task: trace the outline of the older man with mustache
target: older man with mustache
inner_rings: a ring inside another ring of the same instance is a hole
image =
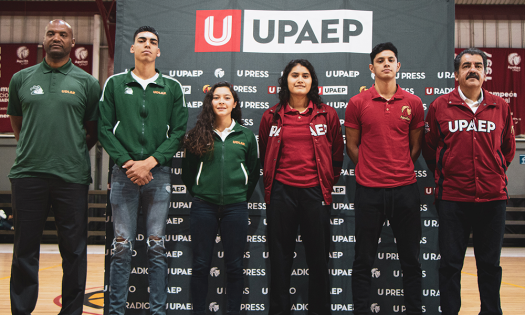
[[[426,120],[423,154],[428,165],[434,174],[436,186],[435,193],[436,206],[439,214],[439,244],[441,255],[441,262],[439,272],[439,281],[442,315],[458,314],[461,304],[460,288],[461,272],[469,236],[472,231],[476,263],[478,270],[478,284],[481,301],[481,310],[479,314],[502,314],[500,299],[500,288],[502,273],[500,258],[505,225],[506,202],[508,198],[506,170],[515,155],[515,139],[512,116],[509,106],[504,100],[482,88],[487,67],[487,57],[480,49],[469,48],[457,55],[454,62],[455,78],[459,83],[459,87],[450,93],[437,98],[430,106]]]

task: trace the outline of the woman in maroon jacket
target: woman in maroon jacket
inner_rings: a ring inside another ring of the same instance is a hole
[[[265,199],[267,205],[267,229],[271,268],[270,283],[270,301],[269,314],[290,314],[291,305],[289,295],[291,271],[298,228],[301,225],[301,236],[305,246],[306,260],[309,270],[309,314],[330,314],[330,305],[328,264],[330,241],[330,208],[332,187],[339,177],[343,159],[343,139],[338,115],[334,109],[322,103],[318,90],[318,80],[313,67],[307,60],[300,59],[290,61],[284,70],[280,80],[279,103],[266,111],[263,115],[259,130],[259,141],[261,161],[264,171]]]

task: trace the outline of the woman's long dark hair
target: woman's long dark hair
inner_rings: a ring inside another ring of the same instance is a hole
[[[228,87],[232,95],[234,100],[238,104],[232,109],[231,116],[237,123],[241,123],[242,116],[239,99],[237,94],[230,83],[223,81],[225,82],[219,82],[212,86],[204,98],[202,110],[198,116],[194,129],[193,127],[187,134],[184,140],[184,147],[190,152],[200,157],[213,151],[214,145],[214,128],[215,116],[212,103],[214,91],[219,87]]]
[[[308,60],[304,59],[296,59],[290,61],[285,68],[282,75],[278,80],[280,88],[279,95],[279,103],[275,111],[273,116],[273,120],[276,121],[280,109],[288,103],[290,96],[290,90],[289,92],[287,77],[288,79],[289,74],[294,67],[299,64],[307,68],[310,73],[312,80],[310,91],[307,93],[307,97],[320,109],[322,101],[318,89],[318,79],[316,73],[312,64]]]

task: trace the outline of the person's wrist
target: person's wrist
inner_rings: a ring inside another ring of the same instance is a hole
[[[157,159],[155,157],[151,156],[150,156],[149,160],[149,164],[150,168],[151,169],[158,165],[159,163]]]

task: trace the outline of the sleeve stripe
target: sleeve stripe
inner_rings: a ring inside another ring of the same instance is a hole
[[[162,77],[168,79],[175,81],[180,87],[182,93],[183,101],[183,106],[186,107],[187,107],[186,104],[184,91],[182,87],[182,85],[178,80],[171,77],[163,74]]]

